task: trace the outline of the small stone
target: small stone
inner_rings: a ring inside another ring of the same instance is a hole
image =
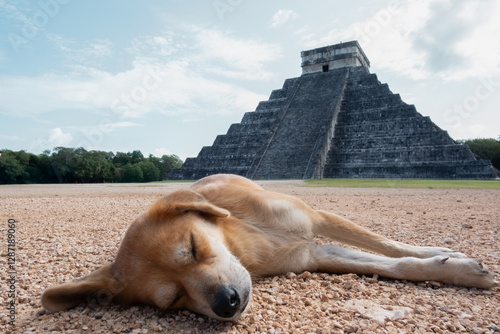
[[[442,288],[443,287],[443,283],[435,281],[430,281],[429,283],[433,286],[438,288]]]
[[[310,272],[306,271],[302,273],[298,276],[298,278],[305,279],[310,279],[312,275],[311,274]]]
[[[345,289],[351,289],[353,287],[354,283],[354,281],[353,280],[349,280],[345,282],[344,283],[343,285]]]
[[[491,325],[489,329],[490,329],[494,332],[496,333],[500,333],[500,325]]]
[[[334,276],[331,281],[334,283],[338,283],[337,284],[342,282],[342,279],[338,276]]]
[[[104,312],[100,311],[102,312],[98,312],[94,314],[94,318],[98,319],[102,319],[103,315],[104,317]]]

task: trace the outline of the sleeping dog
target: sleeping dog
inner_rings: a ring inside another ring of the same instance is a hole
[[[94,297],[99,302],[143,303],[151,304],[163,309],[182,308],[223,320],[237,320],[246,309],[251,299],[252,277],[278,275],[290,272],[312,271],[341,274],[345,273],[374,274],[390,278],[418,281],[432,280],[451,284],[488,289],[498,285],[488,268],[461,253],[445,248],[412,246],[380,236],[336,215],[311,208],[295,197],[265,190],[255,183],[241,176],[221,174],[202,178],[189,189],[176,191],[158,200],[148,211],[133,222],[126,233],[114,262],[101,267],[83,279],[49,288],[42,294],[42,305],[46,310],[57,311],[73,307]],[[332,245],[319,245],[312,240],[316,234],[380,254],[378,255]]]

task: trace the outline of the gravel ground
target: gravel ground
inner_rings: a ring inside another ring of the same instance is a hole
[[[39,185],[0,186],[1,258],[0,332],[38,333],[49,332],[84,333],[219,333],[426,333],[464,332],[469,333],[500,333],[500,288],[486,291],[449,286],[434,282],[417,283],[353,275],[331,275],[320,273],[289,274],[255,281],[252,305],[237,323],[221,322],[186,311],[162,311],[149,306],[81,305],[68,311],[49,313],[41,309],[40,294],[49,286],[81,278],[104,263],[112,261],[128,225],[160,196],[189,185],[181,183],[172,184]],[[265,188],[298,196],[312,206],[340,214],[374,231],[403,242],[418,245],[444,246],[458,250],[484,262],[500,277],[500,190],[366,189],[305,188],[300,181],[285,182],[260,182]],[[15,219],[16,259],[15,268],[15,325],[9,324],[9,295],[7,253],[8,219]],[[319,238],[317,242],[329,242]]]

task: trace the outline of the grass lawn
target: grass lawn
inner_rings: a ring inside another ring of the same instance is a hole
[[[306,185],[311,186],[340,187],[343,188],[418,188],[441,189],[500,189],[500,180],[418,180],[406,179],[402,180],[398,179],[323,179],[321,180],[306,180]]]

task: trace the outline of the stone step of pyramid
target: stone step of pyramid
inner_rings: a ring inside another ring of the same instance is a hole
[[[444,162],[469,160],[474,158],[473,154],[463,146],[451,145],[439,147],[431,146],[410,147],[404,146],[383,147],[376,149],[370,148],[362,149],[339,150],[333,153],[335,157],[333,164],[346,163],[381,163],[394,161],[395,162],[410,162],[435,161]]]
[[[328,165],[328,173],[335,174],[337,178],[371,178],[394,179],[491,179],[491,162],[482,160],[478,161],[472,161],[433,161],[406,163],[390,162],[365,163],[333,164]]]

